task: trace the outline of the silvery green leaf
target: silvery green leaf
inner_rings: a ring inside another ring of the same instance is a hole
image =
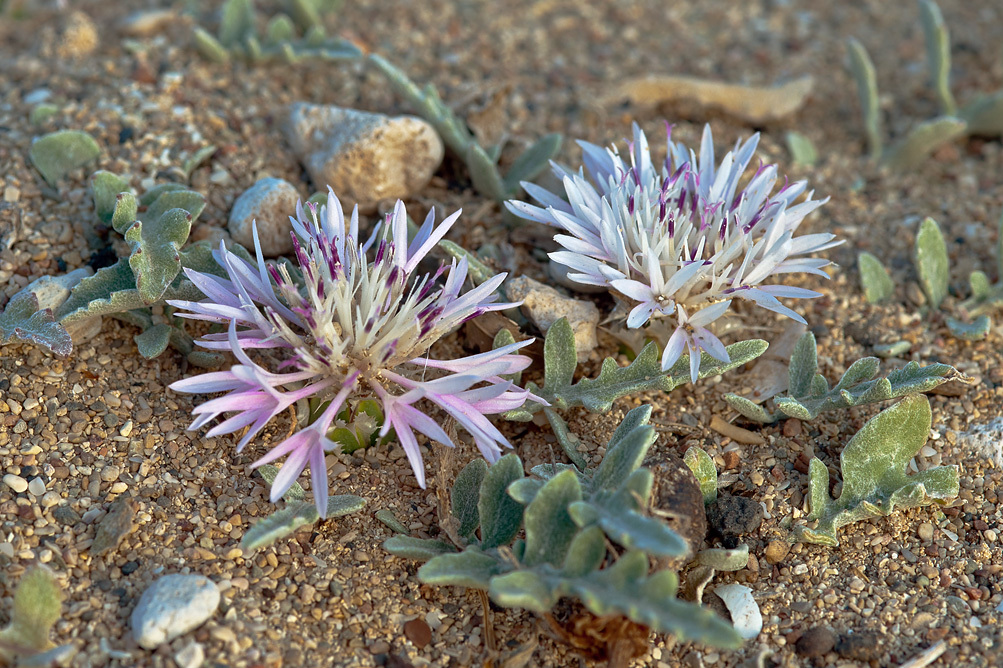
[[[950,317],[946,319],[947,326],[953,335],[961,339],[972,341],[984,339],[988,334],[991,328],[991,321],[987,315],[983,314],[978,316],[971,322],[966,322]]]
[[[693,473],[699,484],[705,505],[716,501],[718,484],[716,467],[712,459],[703,449],[692,445],[684,454],[684,462]]]
[[[791,396],[800,397],[807,395],[810,391],[811,383],[817,372],[817,344],[813,333],[808,331],[799,339],[791,356],[789,368],[789,382],[788,391]]]
[[[320,517],[313,502],[301,502],[275,512],[254,524],[245,535],[241,543],[242,550],[247,553],[268,545],[294,532],[301,527],[315,523]],[[365,504],[365,499],[352,495],[329,496],[327,511],[327,519],[359,511]]]
[[[1003,90],[990,94],[981,96],[961,110],[960,115],[967,124],[967,132],[971,135],[994,136],[998,137],[1003,135]]]
[[[530,505],[525,508],[524,521],[526,532],[526,547],[522,562],[529,568],[546,562],[559,568],[564,561],[569,546],[578,529],[568,513],[568,506],[582,497],[581,487],[574,472],[564,471],[547,482],[538,492]]]
[[[460,586],[484,590],[488,589],[493,578],[511,570],[511,566],[498,558],[480,551],[473,547],[469,547],[462,552],[435,556],[425,563],[418,571],[419,578],[427,584]]]
[[[835,387],[833,391],[841,391],[847,388],[853,387],[863,382],[871,379],[876,375],[880,365],[880,361],[874,357],[866,357],[854,361],[851,365],[844,373],[840,380]]]
[[[726,393],[723,397],[727,404],[732,408],[748,419],[765,424],[771,423],[777,420],[779,415],[767,411],[761,406],[744,397],[731,393]]]
[[[154,223],[144,226],[142,222],[137,220],[125,233],[125,238],[133,250],[128,262],[133,271],[137,289],[145,304],[149,305],[158,301],[178,274],[181,268],[180,247],[186,242],[191,226],[192,215],[184,209],[176,208],[166,212]]]
[[[72,351],[72,339],[63,325],[55,321],[51,309],[38,310],[38,297],[33,292],[23,291],[14,295],[0,315],[0,345],[14,338],[35,343],[44,347],[56,354],[65,357]]]
[[[221,64],[226,64],[229,60],[229,52],[213,35],[201,27],[195,26],[193,33],[193,40],[196,50],[203,58],[212,63]]]
[[[906,508],[945,502],[959,494],[959,481],[957,467],[937,467],[912,475],[906,475],[908,463],[926,443],[931,424],[931,412],[928,400],[923,395],[911,395],[870,420],[851,440],[842,452],[840,458],[843,481],[842,492],[838,500],[829,499],[828,490],[828,473],[820,461],[814,459],[809,467],[811,512],[809,520],[817,519],[818,525],[814,528],[800,527],[802,540],[834,546],[838,544],[837,529],[849,523],[870,517],[889,515],[897,506]]]
[[[146,359],[152,359],[157,357],[164,352],[169,345],[172,331],[174,327],[167,324],[161,323],[152,326],[134,337],[139,353]]]
[[[547,166],[550,160],[556,156],[561,147],[562,137],[559,133],[552,133],[540,138],[514,161],[504,178],[504,187],[509,197],[515,196],[522,181],[531,181],[539,175]]]
[[[186,185],[179,183],[167,182],[158,184],[147,190],[139,197],[139,204],[144,207],[149,207],[160,198],[168,193],[183,191],[188,191],[189,189]],[[162,209],[163,212],[168,209]]]
[[[785,136],[788,148],[794,163],[806,166],[814,166],[818,159],[818,153],[814,145],[808,137],[796,131],[788,131]]]
[[[587,467],[587,463],[585,459],[578,451],[577,446],[580,442],[577,436],[569,431],[566,424],[557,412],[549,408],[545,408],[544,413],[547,418],[553,432],[565,455],[580,471],[584,471]]]
[[[921,21],[924,32],[927,55],[927,59],[931,81],[938,96],[943,114],[947,116],[952,116],[957,112],[957,107],[950,89],[950,39],[948,30],[938,5],[932,0],[919,0]]]
[[[936,310],[947,295],[949,278],[949,260],[945,241],[939,225],[933,219],[928,217],[921,222],[916,238],[914,253],[914,261],[920,280],[920,285],[932,308]]]
[[[291,0],[289,5],[292,16],[298,26],[305,31],[317,26],[323,27],[318,9],[312,0]]]
[[[459,260],[466,258],[468,265],[468,275],[474,285],[478,285],[495,276],[497,273],[481,261],[477,255],[448,240],[443,240],[439,242],[438,246],[451,256]]]
[[[501,606],[520,608],[543,614],[549,612],[562,596],[562,578],[553,574],[546,574],[536,571],[520,570],[491,579],[489,592],[491,599]]]
[[[182,209],[190,214],[192,222],[198,219],[205,206],[206,201],[204,196],[197,192],[186,188],[161,191],[159,195],[147,204],[147,209],[142,215],[142,219],[148,223],[153,223],[159,220],[168,212],[174,209]]]
[[[481,457],[471,461],[457,476],[454,482],[451,493],[451,502],[452,514],[459,522],[458,535],[464,538],[469,538],[480,525],[478,506],[481,485],[488,470],[487,463]]]
[[[964,135],[967,128],[965,121],[954,117],[940,117],[917,125],[900,141],[888,149],[882,159],[882,164],[894,171],[902,171],[917,168],[939,147]]]
[[[544,483],[544,480],[540,480],[532,478],[521,478],[511,483],[508,489],[508,493],[514,500],[523,505],[529,505]]]
[[[427,561],[439,556],[456,553],[456,548],[450,544],[437,540],[416,538],[404,535],[395,535],[384,541],[383,546],[387,551],[396,556],[421,561]]]
[[[712,548],[700,551],[696,556],[696,560],[699,564],[711,567],[718,571],[737,571],[747,567],[749,560],[749,545],[743,544],[734,549]]]
[[[868,302],[873,304],[885,301],[891,298],[894,293],[895,286],[886,269],[874,255],[862,251],[858,256],[858,266],[861,284]]]
[[[621,507],[599,507],[597,521],[605,534],[614,542],[628,549],[636,550],[658,557],[678,557],[686,555],[689,551],[688,545],[682,537],[661,521]]]
[[[583,577],[599,568],[604,561],[607,551],[606,543],[602,530],[595,525],[579,532],[570,544],[563,567],[562,574],[566,577]]]
[[[119,193],[130,192],[129,181],[111,172],[100,170],[91,175],[91,190],[96,212],[99,220],[106,225],[110,225],[117,208]],[[135,219],[135,210],[132,214],[131,219]]]
[[[307,494],[303,487],[299,483],[294,481],[290,487],[283,496],[283,499],[290,503],[306,500]],[[257,471],[270,487],[279,473],[279,468],[269,464],[258,466]]]
[[[29,152],[32,163],[50,186],[55,186],[68,173],[97,159],[101,153],[99,145],[88,133],[77,130],[61,130],[43,136],[32,142]]]
[[[64,595],[54,573],[45,565],[37,565],[24,572],[14,590],[9,624],[0,631],[0,659],[7,665],[7,658],[14,659],[7,651],[12,645],[26,655],[44,651],[51,647],[50,638],[51,630],[59,619]]]
[[[130,192],[121,192],[116,195],[113,210],[111,214],[109,222],[113,229],[120,234],[125,234],[125,232],[137,218],[138,212],[137,198]]]
[[[640,466],[657,437],[654,428],[645,424],[650,413],[650,407],[642,407],[648,409],[646,416],[641,408],[635,410],[642,411],[641,416],[643,420],[632,420],[633,423],[640,423],[626,435],[615,433],[613,439],[613,447],[608,446],[606,454],[592,478],[594,490],[615,490]]]
[[[255,28],[255,14],[252,0],[226,0],[222,8],[222,14],[218,37],[218,41],[224,46],[230,48],[240,45],[248,37],[254,34]]]
[[[208,159],[217,152],[217,147],[213,145],[209,145],[198,149],[192,156],[185,160],[181,168],[185,176],[186,180],[190,179],[193,172]],[[198,216],[193,212],[193,219]],[[188,209],[184,205],[180,207]],[[204,205],[204,197],[203,199],[203,207]],[[199,207],[199,212],[202,210]]]
[[[546,335],[544,343],[544,389],[550,394],[556,395],[566,388],[570,388],[577,364],[573,329],[566,318],[561,318],[552,324]]]
[[[970,290],[974,299],[981,299],[987,297],[991,291],[991,284],[987,275],[981,271],[975,271],[970,274],[969,279]]]
[[[523,509],[519,502],[512,498],[507,491],[510,485],[523,477],[523,465],[517,454],[511,453],[502,457],[489,468],[482,481],[478,499],[478,513],[481,529],[481,548],[486,549],[508,544],[518,532],[523,520]]]
[[[386,526],[397,535],[408,536],[410,532],[408,528],[401,522],[396,517],[389,509],[383,509],[376,512],[374,517]]]
[[[876,160],[882,155],[882,133],[880,125],[880,104],[875,69],[867,51],[859,41],[851,37],[847,42],[851,73],[856,81],[868,143],[871,160]]]

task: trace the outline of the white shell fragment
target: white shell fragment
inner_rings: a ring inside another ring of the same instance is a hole
[[[739,584],[729,584],[717,587],[713,590],[724,602],[732,618],[733,624],[736,630],[743,639],[748,640],[756,638],[763,628],[763,619],[758,605],[754,599],[750,588]]]

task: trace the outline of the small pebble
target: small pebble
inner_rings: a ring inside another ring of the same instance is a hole
[[[263,255],[267,257],[275,257],[291,252],[293,247],[289,217],[295,214],[300,195],[294,186],[285,180],[277,178],[265,178],[259,180],[237,198],[232,207],[227,228],[233,240],[247,248],[253,255],[255,251],[253,231],[256,228]]]
[[[131,616],[131,626],[137,643],[147,649],[153,649],[202,625],[215,613],[220,601],[220,593],[214,582],[201,575],[172,574],[160,578],[144,591]]]
[[[110,465],[103,468],[100,473],[101,480],[107,482],[113,482],[120,476],[120,468],[114,465]]]
[[[505,289],[507,298],[513,301],[522,301],[521,310],[541,331],[547,332],[554,323],[562,317],[567,318],[573,332],[577,357],[580,362],[587,360],[591,352],[597,345],[597,328],[600,316],[599,310],[592,301],[573,299],[562,294],[550,286],[527,277],[521,276],[506,282]]]
[[[925,542],[930,542],[933,538],[934,532],[934,528],[932,524],[927,522],[924,522],[919,525],[917,529],[917,533],[920,539]]]
[[[404,634],[417,648],[422,649],[430,643],[432,638],[432,631],[428,624],[420,618],[416,618],[405,623],[404,628]]]
[[[49,508],[58,505],[61,499],[60,495],[53,490],[51,490],[44,493],[40,501],[42,506],[45,508]]]
[[[36,497],[44,495],[46,492],[46,486],[44,480],[40,476],[32,479],[28,485],[28,491]]]
[[[766,561],[770,564],[778,564],[784,561],[791,547],[787,542],[780,540],[774,540],[769,543],[765,550],[765,555]]]
[[[174,655],[174,658],[179,668],[199,668],[204,661],[205,657],[203,646],[200,643],[192,642]]]
[[[836,642],[836,636],[831,630],[825,627],[815,627],[803,633],[796,643],[795,648],[798,654],[808,658],[821,658],[834,649]]]
[[[853,633],[848,633],[840,636],[834,649],[841,657],[856,661],[868,662],[880,656],[882,652],[879,634],[872,631],[860,631]]]
[[[25,492],[28,488],[28,483],[25,479],[18,475],[12,474],[7,474],[3,477],[3,481],[10,489],[19,494]]]

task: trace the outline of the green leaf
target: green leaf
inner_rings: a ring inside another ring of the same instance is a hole
[[[414,538],[410,536],[396,535],[384,541],[383,546],[387,551],[396,556],[421,561],[428,561],[441,555],[456,553],[456,548],[449,544],[438,540]]]
[[[98,219],[106,225],[111,225],[113,217],[119,205],[119,195],[124,192],[132,192],[127,180],[111,172],[100,170],[91,175],[91,190]],[[130,218],[135,218],[135,211]]]
[[[598,523],[604,533],[614,542],[628,549],[636,550],[658,557],[680,557],[689,553],[689,547],[681,536],[661,521],[621,507],[598,507]]]
[[[63,325],[55,321],[51,309],[40,310],[37,296],[31,291],[23,291],[14,295],[0,315],[0,345],[14,338],[32,342],[42,346],[56,354],[65,357],[72,351],[72,339]]]
[[[181,191],[187,191],[190,189],[185,185],[180,183],[170,182],[158,184],[147,190],[139,197],[139,204],[144,207],[149,207],[155,202],[163,196],[169,193]]]
[[[320,15],[317,8],[311,0],[291,0],[289,4],[291,15],[300,29],[305,31],[315,27],[322,27]]]
[[[861,284],[868,302],[873,304],[888,300],[893,296],[895,287],[893,281],[885,268],[875,256],[866,252],[861,252],[858,256],[858,266]]]
[[[960,111],[960,115],[967,125],[967,131],[969,135],[998,137],[1003,135],[1003,90],[991,94],[979,97]]]
[[[497,604],[507,607],[521,608],[542,614],[550,611],[561,597],[561,579],[552,575],[548,577],[538,572],[522,570],[493,578],[490,583],[490,596]]]
[[[949,329],[954,336],[961,339],[972,341],[985,339],[991,328],[991,321],[987,315],[983,314],[978,316],[971,322],[966,322],[949,317],[945,320]]]
[[[948,29],[943,19],[939,6],[932,0],[919,0],[921,20],[924,32],[931,82],[937,93],[941,106],[942,114],[952,117],[958,110],[950,89],[950,41]]]
[[[290,503],[300,501],[305,501],[307,497],[307,493],[299,483],[294,481],[287,491],[283,494],[283,499]],[[270,487],[279,473],[279,468],[269,464],[265,464],[258,467],[257,471]]]
[[[241,543],[242,550],[247,553],[268,545],[294,532],[301,527],[313,524],[319,519],[319,514],[313,502],[301,502],[275,512],[254,524],[246,533]],[[327,511],[327,519],[358,511],[366,504],[365,499],[352,495],[329,496]]]
[[[559,152],[563,137],[558,133],[552,133],[540,138],[514,161],[504,179],[504,186],[509,198],[516,195],[523,181],[531,181],[539,175],[546,167],[551,159]]]
[[[468,275],[471,281],[474,285],[478,285],[497,275],[497,273],[481,261],[477,255],[448,240],[441,240],[438,244],[439,247],[452,257],[458,260],[466,259],[468,264]]]
[[[939,147],[964,135],[967,128],[965,121],[954,117],[940,117],[919,124],[913,128],[905,138],[887,150],[882,159],[882,164],[894,171],[902,171],[917,168]]]
[[[809,331],[804,333],[797,342],[790,359],[789,372],[789,395],[796,397],[806,396],[810,391],[811,383],[817,372],[817,344],[813,333]]]
[[[579,532],[574,538],[569,546],[563,567],[563,575],[567,577],[583,577],[599,568],[604,561],[607,551],[605,539],[602,530],[597,526],[592,526]]]
[[[451,503],[452,513],[460,522],[458,533],[461,537],[468,538],[473,534],[480,525],[479,512],[479,496],[482,483],[488,471],[487,463],[481,457],[471,461],[456,477],[451,493]]]
[[[185,160],[181,168],[185,176],[186,180],[190,179],[193,172],[207,160],[216,153],[217,149],[216,145],[210,145],[198,149],[192,156]],[[188,207],[182,206],[181,208],[191,211]],[[193,213],[193,219],[197,217],[197,214]],[[204,197],[203,199],[203,207],[204,205]]]
[[[160,323],[152,326],[133,338],[141,355],[146,359],[152,359],[157,357],[163,353],[168,346],[172,332],[175,328],[169,324]]]
[[[295,38],[296,34],[295,25],[290,17],[284,14],[277,14],[270,19],[267,25],[265,33],[265,46],[275,46],[283,42],[287,42]]]
[[[794,163],[806,166],[814,166],[818,159],[818,153],[814,145],[808,137],[796,131],[788,131],[785,136],[788,148]]]
[[[639,411],[645,420],[626,435],[621,435],[619,427],[604,457],[593,477],[593,489],[598,490],[604,489],[615,490],[640,466],[657,437],[654,428],[645,424],[650,413],[650,407],[646,406],[634,410]]]
[[[715,501],[717,497],[717,470],[712,458],[702,449],[697,446],[690,446],[684,456],[684,462],[693,473],[699,484],[705,505],[709,504]]]
[[[818,525],[813,529],[801,527],[802,540],[832,545],[838,544],[837,530],[844,525],[862,519],[890,514],[897,506],[906,508],[945,502],[959,493],[958,470],[954,467],[939,467],[911,475],[905,474],[908,463],[926,443],[931,424],[931,412],[928,400],[922,395],[911,395],[870,420],[851,440],[840,455],[843,484],[842,492],[838,500],[831,500],[828,495],[828,474],[821,462],[812,461],[809,468],[811,513],[808,519],[818,519]]]
[[[580,442],[577,436],[569,431],[565,422],[558,413],[550,408],[545,408],[544,413],[558,442],[561,446],[564,453],[579,471],[583,471],[587,468],[587,463],[585,459],[578,451],[577,447]]]
[[[567,319],[563,317],[552,324],[546,335],[544,345],[544,388],[549,389],[565,388],[571,386],[575,370],[577,366],[577,357],[575,349],[574,332]]]
[[[163,190],[153,200],[142,199],[147,209],[141,218],[148,222],[155,222],[161,219],[163,215],[174,209],[182,209],[189,213],[193,222],[198,218],[205,206],[206,201],[204,196],[197,192],[186,188]]]
[[[509,486],[523,477],[523,465],[517,454],[511,453],[502,457],[489,468],[481,483],[478,504],[478,515],[481,527],[481,547],[486,549],[508,544],[515,536],[521,527],[523,516],[522,506],[507,493]]]
[[[970,290],[974,299],[980,300],[988,296],[991,292],[991,284],[987,275],[981,271],[973,271],[969,277]]]
[[[582,493],[578,479],[573,471],[564,471],[547,482],[539,491],[524,513],[524,521],[526,532],[526,546],[523,562],[528,568],[546,562],[558,568],[563,562],[569,546],[578,529],[568,513],[568,505],[581,499]]]
[[[160,300],[167,288],[179,273],[181,266],[180,248],[186,241],[191,227],[192,215],[184,209],[176,208],[166,212],[154,223],[145,226],[138,220],[126,231],[125,238],[133,251],[128,261],[135,277],[136,287],[145,304],[150,305]]]
[[[197,51],[203,58],[212,63],[221,64],[226,64],[229,60],[229,52],[216,38],[207,31],[201,27],[195,26],[193,33],[193,42]]]
[[[130,192],[120,192],[116,197],[114,206],[109,223],[116,232],[124,235],[125,232],[137,218],[138,208],[136,197]]]
[[[510,566],[504,562],[471,546],[462,552],[453,554],[443,554],[432,558],[419,569],[418,576],[425,583],[435,585],[452,585],[487,590],[493,578],[510,570]]]
[[[919,277],[921,287],[928,301],[933,309],[938,308],[947,294],[949,278],[949,261],[945,241],[939,225],[933,219],[928,217],[921,223],[916,237],[914,253],[914,261]]]
[[[743,642],[730,624],[710,610],[675,598],[678,580],[673,572],[663,571],[647,577],[647,556],[637,551],[624,554],[614,565],[586,578],[576,578],[566,588],[578,596],[589,610],[599,616],[621,614],[658,632],[671,633],[680,641],[692,641],[723,648],[739,648]]]
[[[52,628],[59,619],[62,605],[63,594],[53,573],[46,566],[34,566],[22,576],[14,593],[10,624],[0,632],[0,661],[7,663],[8,659],[12,661],[15,654],[8,649],[7,645],[12,645],[21,650],[26,650],[31,653],[44,651],[52,647],[49,637]]]
[[[89,134],[76,130],[62,130],[42,136],[32,143],[29,153],[32,163],[50,186],[55,186],[68,173],[97,159],[101,153],[99,145]]]
[[[134,275],[126,259],[120,258],[115,264],[98,270],[94,275],[83,280],[72,290],[69,298],[55,311],[54,315],[58,321],[65,325],[81,321],[91,317],[127,311],[146,306],[135,287]]]
[[[222,8],[222,16],[218,35],[220,44],[229,48],[240,45],[246,38],[254,35],[255,29],[255,14],[252,0],[226,0]]]
[[[731,572],[740,570],[746,567],[749,561],[749,545],[743,544],[734,549],[714,548],[707,549],[702,551],[697,554],[697,562],[702,565],[708,566],[718,571],[727,571]]]
[[[881,156],[883,142],[880,121],[880,104],[875,69],[867,51],[859,41],[851,37],[847,42],[851,73],[856,82],[867,137],[870,156],[872,160],[876,160]]]
[[[746,398],[732,393],[726,393],[723,398],[729,406],[750,420],[766,424],[774,422],[779,417],[779,413],[771,413],[767,411],[761,406]]]

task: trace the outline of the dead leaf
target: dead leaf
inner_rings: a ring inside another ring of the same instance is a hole
[[[783,84],[764,87],[733,84],[686,76],[666,75],[650,75],[624,81],[610,94],[601,99],[606,104],[617,103],[625,99],[636,105],[652,105],[669,102],[694,102],[702,107],[718,109],[737,118],[752,124],[759,124],[781,119],[794,113],[803,106],[813,87],[813,76],[807,75]]]
[[[136,529],[132,521],[135,514],[135,503],[130,499],[122,496],[112,504],[104,518],[102,518],[98,526],[95,538],[90,547],[91,557],[98,557],[116,548],[124,537]]]

